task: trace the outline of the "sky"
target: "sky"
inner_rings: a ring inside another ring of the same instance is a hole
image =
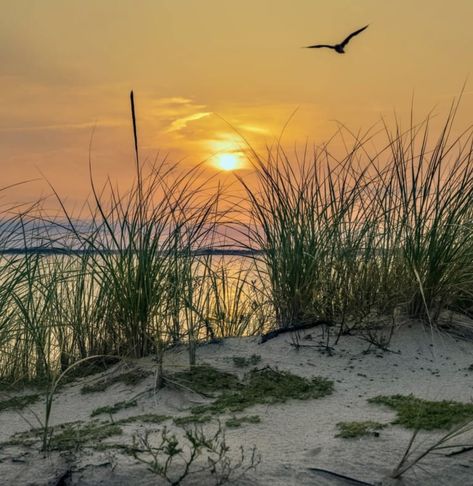
[[[281,142],[289,147],[323,143],[336,131],[338,121],[356,131],[370,127],[383,117],[408,117],[413,97],[416,116],[422,118],[431,110],[443,115],[467,81],[457,125],[464,128],[470,123],[473,104],[473,60],[473,0],[398,0],[394,2],[373,0],[77,0],[0,0],[0,161],[3,186],[32,179],[36,180],[9,190],[18,201],[49,195],[51,184],[71,205],[80,205],[90,191],[88,165],[91,156],[94,177],[127,183],[133,176],[132,135],[128,94],[132,88],[135,94],[141,155],[146,161],[165,156],[190,168],[202,162],[209,174],[227,178],[233,175],[221,169],[238,167],[240,174],[252,173],[245,159],[242,136],[258,151],[275,141],[290,118]],[[353,30],[368,24],[369,28],[350,43],[344,56],[328,50],[301,49],[308,44],[338,42]]]

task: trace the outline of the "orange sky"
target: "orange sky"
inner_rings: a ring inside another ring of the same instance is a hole
[[[159,151],[190,166],[210,157],[238,151],[240,139],[224,119],[258,148],[274,140],[295,108],[299,108],[284,136],[285,144],[321,143],[336,130],[336,119],[356,130],[367,127],[395,111],[402,117],[408,113],[413,92],[419,118],[433,108],[443,114],[473,69],[473,0],[290,0],[19,0],[1,2],[0,31],[0,159],[3,185],[44,175],[73,204],[79,204],[88,194],[88,153],[92,130],[96,126],[92,149],[93,164],[98,178],[109,174],[113,180],[129,180],[133,167],[128,91],[135,90],[142,152],[151,159]],[[334,42],[367,23],[371,26],[350,44],[344,57],[327,50],[307,50],[300,47],[315,42]],[[463,128],[472,120],[473,84],[468,82],[457,124]],[[50,192],[44,182],[36,182],[12,190],[16,198],[25,200]]]

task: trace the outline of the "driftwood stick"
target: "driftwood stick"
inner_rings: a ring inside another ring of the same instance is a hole
[[[322,325],[330,326],[334,324],[330,321],[322,320],[318,320],[316,321],[312,321],[309,323],[300,324],[294,325],[290,327],[282,328],[274,330],[262,335],[261,338],[260,344],[267,342],[267,341],[276,337],[283,333],[294,332],[308,329]]]

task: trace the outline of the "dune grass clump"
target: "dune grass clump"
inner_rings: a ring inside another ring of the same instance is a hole
[[[439,429],[449,429],[456,425],[464,423],[473,419],[473,404],[446,400],[440,401],[431,401],[418,398],[412,395],[406,395],[378,396],[368,399],[369,403],[387,406],[397,412],[397,418],[391,423],[401,425],[407,428],[414,429],[432,430]]]
[[[78,228],[60,200],[72,235],[91,257],[91,265],[97,269],[96,278],[106,302],[101,344],[107,348],[108,352],[138,358],[156,353],[158,360],[158,386],[162,385],[162,355],[167,342],[180,342],[184,335],[188,339],[191,365],[195,358],[192,350],[199,333],[192,325],[182,326],[183,313],[193,311],[192,302],[188,302],[189,290],[192,286],[192,266],[196,259],[195,252],[212,232],[219,198],[219,189],[213,191],[212,196],[202,194],[201,170],[199,166],[181,173],[165,160],[146,165],[141,162],[140,158],[134,96],[131,91],[130,98],[134,140],[135,181],[130,189],[123,193],[109,181],[103,189],[97,189],[91,173],[92,202],[89,228],[84,232]]]
[[[5,400],[0,401],[0,412],[7,410],[21,410],[36,402],[40,399],[40,394],[31,394],[29,395],[25,395],[13,397]]]
[[[262,250],[262,258],[270,287],[271,300],[276,312],[277,327],[284,328],[333,317],[333,288],[328,288],[327,284],[336,283],[334,276],[330,277],[333,249],[339,249],[340,245],[337,241],[343,220],[351,216],[358,189],[357,181],[352,187],[343,185],[342,174],[335,175],[329,168],[326,175],[319,171],[322,161],[311,163],[306,159],[295,166],[279,147],[276,154],[269,152],[265,160],[256,155],[253,163],[259,183],[257,191],[241,179],[251,205],[250,213],[252,224],[249,229],[250,237],[254,246]],[[336,193],[335,189],[345,188],[343,193]]]
[[[153,373],[139,368],[134,369],[117,375],[108,376],[95,382],[84,385],[81,389],[81,394],[86,394],[102,392],[115,384],[122,383],[128,386],[135,386]]]
[[[471,293],[473,242],[473,228],[472,224],[473,210],[473,147],[471,141],[472,133],[471,128],[457,136],[451,135],[458,105],[453,104],[438,136],[432,141],[429,118],[419,125],[412,125],[403,132],[398,125],[393,133],[386,131],[392,160],[384,183],[389,192],[395,195],[389,206],[389,220],[400,232],[400,249],[409,274],[402,284],[408,293],[407,312],[411,317],[423,319],[431,323],[436,323],[442,311],[448,306],[455,306],[457,300]]]
[[[254,405],[283,403],[292,399],[304,400],[321,398],[333,393],[333,381],[318,376],[311,379],[300,377],[289,372],[280,371],[270,368],[260,370],[253,370],[247,373],[242,381],[235,381],[233,387],[221,388],[220,393],[212,403],[191,408],[191,413],[196,415],[212,413],[217,414],[242,411]]]
[[[340,422],[336,424],[339,431],[335,436],[336,437],[344,438],[346,439],[363,437],[368,436],[372,436],[376,437],[379,436],[379,431],[386,427],[388,425],[373,421],[352,421],[350,422]]]
[[[443,309],[454,308],[468,313],[473,301],[472,279],[473,271],[473,148],[471,127],[456,136],[452,135],[455,116],[458,106],[454,104],[438,134],[433,135],[429,118],[419,125],[412,120],[406,131],[397,122],[393,131],[385,124],[384,149],[372,152],[372,134],[356,135],[344,128],[339,131],[346,150],[340,157],[331,153],[327,144],[309,154],[308,149],[291,157],[278,145],[262,156],[253,152],[252,163],[256,173],[257,185],[240,178],[248,198],[250,223],[247,230],[252,246],[261,250],[261,254],[255,256],[275,312],[277,328],[288,328],[306,324],[324,323],[329,325],[327,334],[335,327],[337,337],[353,329],[376,328],[377,316],[393,318],[400,312],[435,325]],[[392,335],[384,332],[383,345]],[[372,333],[367,333],[372,342],[377,342]]]
[[[369,173],[372,163],[368,162],[361,168],[359,162],[366,140],[356,138],[344,157],[338,161],[326,147],[309,156],[307,151],[291,160],[279,146],[264,158],[254,154],[253,164],[258,182],[256,189],[241,179],[250,203],[250,223],[248,230],[252,246],[261,249],[261,255],[257,255],[262,281],[268,282],[267,290],[276,315],[276,327],[281,329],[321,323],[325,325],[327,344],[333,328],[337,337],[356,325],[360,325],[373,312],[391,314],[399,296],[398,259],[393,251],[397,244],[398,233],[388,225],[383,228],[382,211],[376,201],[376,177]]]

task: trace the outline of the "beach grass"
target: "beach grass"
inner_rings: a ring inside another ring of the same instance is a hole
[[[328,345],[351,333],[360,333],[373,344],[386,348],[401,314],[434,327],[446,309],[470,315],[473,304],[473,154],[471,128],[461,132],[453,130],[457,104],[453,106],[439,130],[433,130],[430,118],[403,129],[398,121],[392,130],[385,124],[382,149],[373,150],[371,133],[358,135],[341,126],[339,134],[346,150],[337,156],[329,144],[289,155],[278,143],[262,155],[248,149],[256,181],[239,175],[246,197],[238,207],[241,241],[231,240],[240,249],[252,250],[237,261],[214,256],[229,216],[222,187],[205,176],[202,165],[186,170],[165,160],[143,164],[135,139],[135,180],[127,190],[120,190],[110,181],[98,188],[90,165],[91,197],[80,219],[70,213],[60,195],[52,189],[62,213],[52,219],[40,205],[5,212],[0,237],[3,248],[23,247],[23,254],[3,255],[0,264],[0,379],[2,383],[48,383],[78,361],[95,355],[134,358],[157,356],[157,385],[162,386],[164,350],[180,344],[188,348],[190,369],[196,365],[198,344],[221,337],[260,334],[266,331],[322,323]],[[34,249],[60,247],[64,253],[43,253]],[[235,366],[247,364],[237,358]]]

